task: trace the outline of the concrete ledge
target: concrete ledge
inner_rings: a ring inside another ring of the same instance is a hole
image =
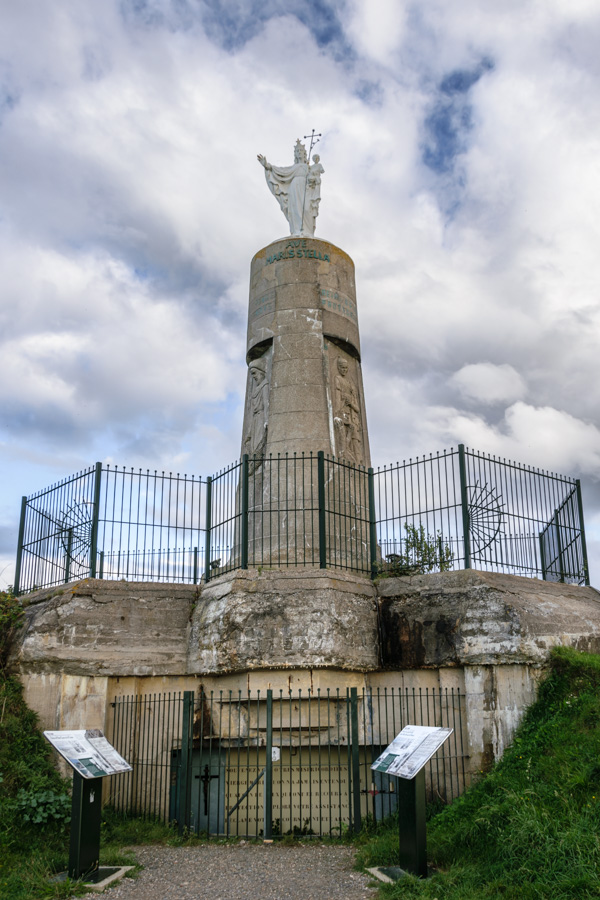
[[[380,579],[377,585],[381,618],[382,663],[386,668],[406,668],[518,664],[544,666],[553,645],[568,645],[590,652],[600,652],[600,596],[594,588],[555,583],[497,573],[465,570],[409,577]]]
[[[29,596],[25,613],[27,622],[13,655],[14,661],[22,671],[51,673],[56,672],[83,675],[131,675],[146,676],[185,672],[187,641],[191,613],[200,592],[196,585],[140,583],[87,579],[63,587],[43,590]]]
[[[88,890],[96,892],[103,892],[105,888],[119,880],[125,876],[127,872],[133,870],[135,866],[108,867],[102,866],[97,870],[98,880],[94,882],[86,881],[82,882]],[[59,883],[67,880],[67,872],[63,872],[49,879],[50,881]]]
[[[344,670],[367,671],[379,668],[377,613],[374,586],[368,578],[348,573],[317,569],[293,568],[267,571],[250,570],[231,573],[206,586],[193,613],[188,662],[188,673],[205,675],[231,673],[263,668],[309,668],[330,667]]]
[[[506,665],[544,666],[552,647],[561,644],[600,653],[600,595],[594,589],[494,573],[468,570],[398,578],[382,578],[375,584],[360,574],[306,567],[268,570],[248,569],[220,575],[206,585],[116,582],[90,579],[29,595],[25,625],[12,651],[11,664],[21,672],[100,677],[215,676],[263,669],[326,668],[359,672],[469,666]]]

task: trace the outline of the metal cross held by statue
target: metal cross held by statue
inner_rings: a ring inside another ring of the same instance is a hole
[[[310,147],[308,155],[310,161],[311,156],[313,147],[319,142],[320,137],[322,137],[321,133],[316,134],[313,127],[311,135],[305,135],[304,140],[310,138],[311,144],[310,142]]]

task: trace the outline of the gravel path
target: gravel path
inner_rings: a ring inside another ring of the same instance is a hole
[[[133,847],[137,861],[145,867],[136,879],[125,878],[107,892],[107,900],[215,900],[374,900],[376,891],[368,887],[371,880],[369,876],[353,871],[354,853],[351,847],[301,844],[288,846],[278,844],[262,845],[240,843],[228,845],[209,844],[185,848],[171,848],[160,846]]]

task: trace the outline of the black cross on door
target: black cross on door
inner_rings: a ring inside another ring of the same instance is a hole
[[[206,764],[204,768],[203,776],[194,776],[200,779],[203,784],[204,810],[204,815],[207,816],[208,814],[209,786],[212,779],[219,778],[218,774],[211,775],[208,764]]]

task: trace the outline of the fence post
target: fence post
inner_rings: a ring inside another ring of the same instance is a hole
[[[242,459],[241,482],[241,569],[248,569],[248,532],[249,468],[249,459],[248,454],[244,454]]]
[[[194,691],[185,691],[183,695],[183,711],[180,766],[178,816],[178,833],[182,835],[185,829],[189,829],[191,814],[191,779],[193,736]]]
[[[272,689],[267,689],[266,726],[266,757],[265,774],[264,797],[264,839],[272,839],[272,790],[273,768],[272,752],[273,744],[272,740],[273,722],[273,693]]]
[[[564,577],[563,554],[560,532],[559,512],[556,508],[553,518],[557,548],[557,556],[559,565],[560,577],[559,582],[564,584]]]
[[[90,561],[90,577],[95,579],[97,566],[98,533],[100,504],[102,464],[98,461],[95,466],[94,491],[91,532]]]
[[[206,532],[205,555],[205,571],[204,575],[206,584],[210,579],[211,544],[211,523],[212,501],[212,477],[208,475],[206,483],[206,511],[205,526]]]
[[[545,530],[539,533],[540,560],[541,561],[542,579],[547,581],[546,576],[547,570],[546,565],[544,545],[544,536]]]
[[[590,585],[587,551],[584,522],[581,488],[580,480],[577,478],[576,483],[577,501],[579,517],[579,522],[581,539],[582,557],[584,572],[585,585],[588,586]]]
[[[325,468],[324,451],[318,451],[317,462],[318,490],[318,520],[319,542],[319,552],[320,568],[325,569],[327,565],[326,523],[325,504]]]
[[[72,552],[73,528],[69,528],[68,533],[66,555],[65,571],[64,582],[68,583],[70,576],[70,571]]]
[[[369,531],[370,553],[370,560],[371,578],[374,579],[377,574],[377,542],[376,519],[375,501],[374,474],[373,467],[368,467],[368,493],[369,515]]]
[[[193,583],[196,584],[198,583],[198,548],[194,546],[193,551]]]
[[[20,582],[22,559],[26,518],[27,502],[27,496],[22,497],[20,520],[18,535],[18,541],[16,563],[13,589],[15,596],[19,596],[20,590]]]
[[[458,444],[459,464],[459,470],[462,514],[464,557],[464,569],[471,568],[470,524],[470,519],[468,505],[466,464],[465,449],[464,444]]]
[[[360,832],[362,826],[361,817],[360,769],[359,748],[359,729],[357,688],[353,687],[350,691],[351,740],[352,780],[353,808],[353,828],[356,833]]]

